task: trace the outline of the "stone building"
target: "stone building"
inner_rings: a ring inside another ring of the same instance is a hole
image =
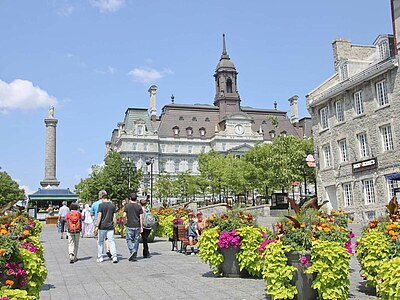
[[[366,220],[378,217],[385,211],[385,206],[394,194],[394,188],[398,186],[394,175],[400,171],[400,125],[396,118],[399,114],[400,108],[399,90],[400,86],[397,49],[394,36],[390,34],[383,34],[378,36],[372,45],[355,45],[346,39],[337,39],[333,41],[333,57],[335,73],[306,96],[307,107],[312,117],[312,128],[317,158],[317,189],[320,201],[329,200],[331,206],[336,209],[343,209],[358,220]],[[396,33],[399,29],[398,15],[393,22]]]
[[[309,119],[305,118],[298,120],[297,111],[297,95],[291,100],[292,114],[292,124],[289,120],[286,112],[278,110],[276,102],[273,109],[262,109],[242,106],[238,88],[237,71],[226,50],[225,37],[223,37],[223,51],[214,74],[215,82],[215,95],[213,105],[207,104],[185,104],[175,103],[174,96],[171,96],[171,103],[166,105],[162,108],[161,115],[157,117],[156,104],[156,96],[157,88],[154,84],[149,88],[150,98],[149,108],[127,108],[123,122],[118,123],[117,128],[113,130],[111,140],[106,142],[106,151],[116,151],[122,154],[123,158],[128,158],[135,164],[138,169],[142,168],[145,174],[149,173],[152,166],[155,179],[161,171],[174,175],[180,172],[189,171],[193,174],[198,174],[198,155],[214,149],[223,154],[231,153],[240,156],[253,147],[257,142],[270,143],[276,135],[283,134],[299,136],[303,136],[310,133]],[[278,120],[278,128],[273,125],[272,119]]]

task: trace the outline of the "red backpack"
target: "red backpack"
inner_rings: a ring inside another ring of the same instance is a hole
[[[68,216],[68,231],[71,233],[77,233],[81,231],[81,220],[80,213],[77,211],[71,211],[71,212]]]

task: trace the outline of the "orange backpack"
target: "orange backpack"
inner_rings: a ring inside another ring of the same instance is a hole
[[[68,231],[71,233],[77,233],[81,231],[81,222],[80,213],[77,211],[72,211],[68,216]]]

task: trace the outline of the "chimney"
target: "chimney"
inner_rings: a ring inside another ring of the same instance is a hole
[[[290,102],[291,119],[291,123],[294,124],[298,123],[299,119],[298,118],[298,96],[296,95],[287,100]]]
[[[335,72],[338,72],[338,63],[343,59],[349,59],[351,54],[351,40],[347,39],[335,39],[332,43],[333,48],[334,62],[334,66]]]
[[[150,94],[150,113],[151,121],[156,121],[156,95],[157,87],[156,85],[152,85],[149,89],[148,91]]]

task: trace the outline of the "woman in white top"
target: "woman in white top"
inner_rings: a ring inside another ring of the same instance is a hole
[[[82,212],[82,237],[94,237],[94,226],[93,221],[90,210],[90,206],[87,204],[85,204],[85,207],[83,211]]]

